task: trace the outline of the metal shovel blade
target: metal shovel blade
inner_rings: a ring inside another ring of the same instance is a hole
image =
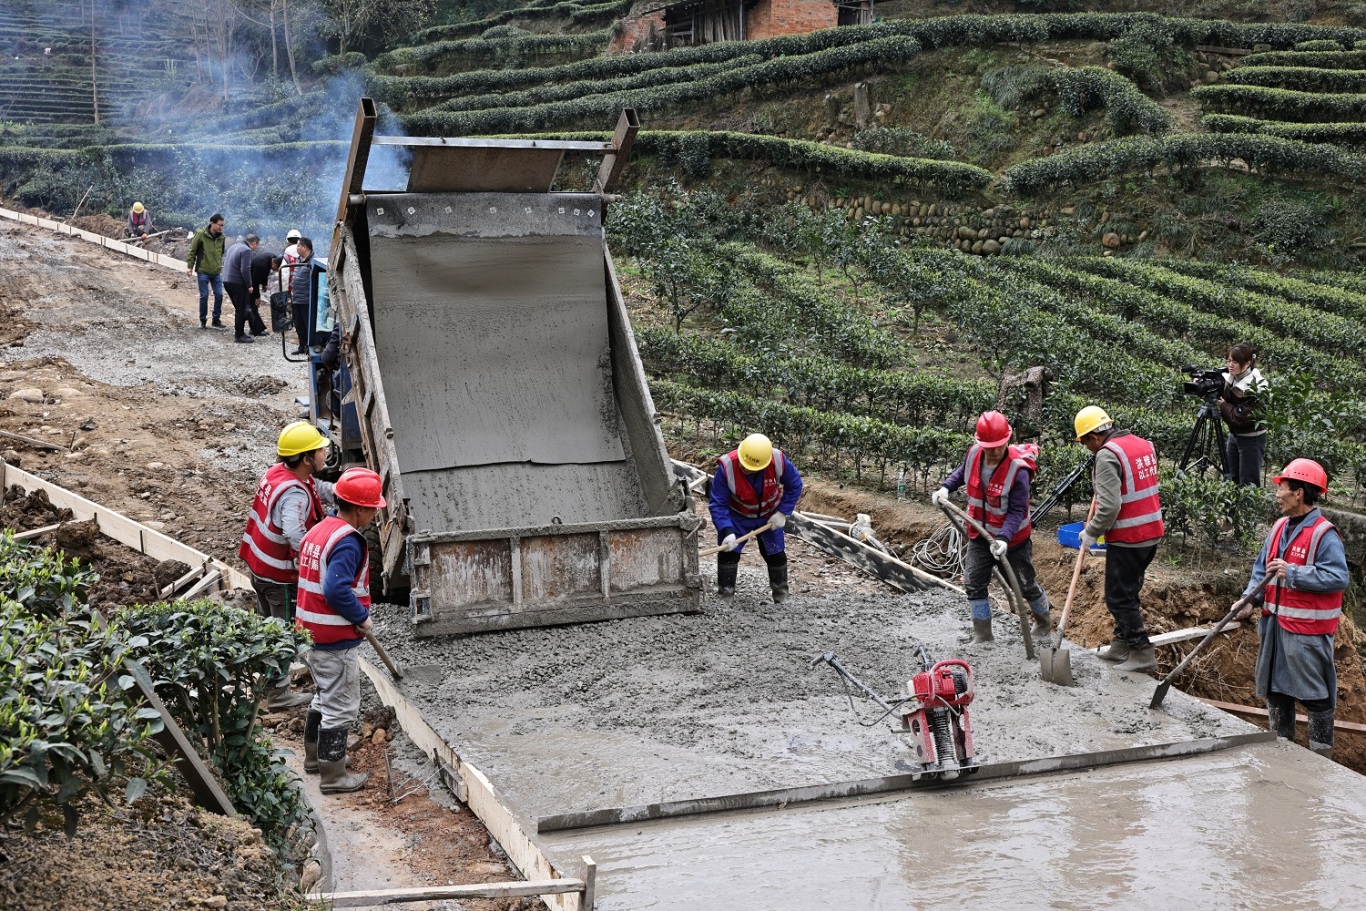
[[[1042,645],[1038,648],[1042,678],[1046,681],[1061,686],[1076,686],[1072,671],[1070,661],[1070,651],[1060,644],[1057,648],[1050,645]]]

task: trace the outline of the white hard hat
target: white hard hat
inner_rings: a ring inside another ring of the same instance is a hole
[[[292,229],[286,234],[286,239],[290,241],[296,241],[302,237],[301,232],[297,229]]]

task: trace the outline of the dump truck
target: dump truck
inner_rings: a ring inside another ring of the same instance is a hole
[[[407,592],[417,636],[430,636],[699,610],[698,519],[686,486],[674,477],[605,238],[603,214],[638,127],[634,111],[625,111],[610,142],[376,136],[376,105],[361,99],[327,265],[318,269],[309,345],[316,352],[324,329],[339,325],[341,365],[326,404],[315,392],[312,413],[342,449],[359,434],[360,453],[341,452],[342,462],[363,460],[382,475],[386,504],[380,515],[379,545],[385,592]],[[406,188],[381,190],[366,186],[367,164],[375,148],[410,156]],[[556,183],[566,151],[602,159],[590,189],[563,191]]]

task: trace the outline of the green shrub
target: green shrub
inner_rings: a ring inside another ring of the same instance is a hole
[[[1360,93],[1366,90],[1366,70],[1336,69],[1294,66],[1244,66],[1232,70],[1225,74],[1224,81],[1231,84],[1251,85],[1318,93]]]
[[[900,127],[872,127],[855,133],[852,139],[852,146],[857,150],[904,157],[939,160],[954,160],[957,152],[949,141],[931,139],[912,129]]]
[[[1344,49],[1341,43],[1335,40],[1325,40],[1310,40],[1298,42],[1294,45],[1294,50],[1299,51],[1343,51]]]
[[[153,676],[157,693],[181,726],[200,737],[234,804],[260,828],[274,848],[283,851],[287,829],[307,823],[308,813],[280,756],[271,749],[258,724],[259,707],[267,694],[267,681],[286,676],[291,662],[306,643],[306,636],[279,621],[210,601],[135,606],[119,612],[114,619],[118,627],[140,637],[136,652]]]
[[[10,531],[0,532],[0,594],[18,603],[31,614],[40,617],[52,617],[66,614],[85,604],[85,594],[90,584],[99,577],[92,572],[81,569],[78,561],[50,548],[40,549],[21,541],[16,541]]]
[[[1163,467],[1161,481],[1161,498],[1167,535],[1179,534],[1185,539],[1193,536],[1205,543],[1214,544],[1225,534],[1225,524],[1230,526],[1233,539],[1245,549],[1251,549],[1259,539],[1262,526],[1273,513],[1273,500],[1268,490],[1258,485],[1240,485],[1226,480],[1214,473],[1178,472],[1171,468]]]

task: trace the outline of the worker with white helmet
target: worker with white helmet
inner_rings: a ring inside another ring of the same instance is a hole
[[[1257,659],[1255,681],[1257,694],[1266,700],[1270,727],[1279,737],[1294,740],[1296,700],[1305,706],[1308,720],[1308,742],[1312,751],[1331,758],[1334,739],[1334,716],[1337,688],[1333,641],[1342,615],[1343,594],[1350,580],[1342,536],[1314,504],[1327,490],[1327,473],[1317,461],[1297,457],[1274,478],[1276,503],[1283,516],[1275,522],[1253,567],[1244,597],[1251,596],[1265,577],[1271,577],[1261,598],[1259,628],[1261,644]],[[1241,618],[1251,614],[1255,600],[1238,613]]]
[[[725,599],[734,596],[743,541],[737,541],[737,537],[767,527],[758,537],[760,551],[767,565],[773,601],[780,604],[789,592],[787,559],[783,527],[802,494],[803,484],[800,474],[781,450],[774,447],[766,435],[755,433],[746,437],[738,447],[720,458],[710,489],[709,510],[721,545],[727,549],[718,554],[717,594]]]
[[[257,598],[258,611],[265,617],[274,617],[292,626],[295,618],[295,591],[298,579],[297,558],[305,533],[324,518],[323,504],[334,502],[333,484],[314,478],[325,467],[330,443],[318,430],[306,421],[296,421],[285,427],[277,439],[278,461],[265,472],[258,485],[238,554],[250,571]],[[282,709],[301,705],[308,701],[308,695],[288,692],[287,680],[275,681],[267,708]]]
[[[287,232],[286,239],[287,245],[283,253],[280,274],[280,290],[288,291],[292,289],[295,270],[300,261],[298,242],[303,236],[298,229],[292,229]],[[307,301],[291,301],[291,315],[295,325],[297,346],[291,353],[298,354],[304,353],[306,349],[304,344],[305,334],[304,324],[307,319]]]
[[[1038,447],[1031,444],[1010,446],[1013,431],[1005,415],[995,410],[983,413],[977,421],[974,440],[961,464],[942,484],[930,499],[941,508],[954,490],[966,486],[967,514],[987,528],[993,536],[989,541],[970,525],[963,579],[972,619],[971,643],[988,642],[994,640],[988,588],[995,559],[1007,558],[1034,616],[1033,638],[1045,638],[1052,632],[1048,598],[1037,582],[1032,559],[1032,528],[1029,503],[1031,478],[1037,467]]]
[[[1095,405],[1081,408],[1074,420],[1075,438],[1096,456],[1092,481],[1094,496],[1091,514],[1080,536],[1082,547],[1094,547],[1102,535],[1106,540],[1105,601],[1115,623],[1111,644],[1099,653],[1103,660],[1116,663],[1119,670],[1146,672],[1156,671],[1155,654],[1142,616],[1139,596],[1147,569],[1164,534],[1157,458],[1153,444],[1127,431],[1117,429],[1108,413]]]
[[[356,649],[371,630],[369,578],[369,546],[362,531],[372,523],[379,509],[386,505],[380,476],[370,469],[357,467],[346,470],[334,485],[339,515],[325,518],[305,535],[300,554],[297,615],[300,625],[312,635],[314,649],[309,662],[317,688],[305,729],[305,770],[321,772],[320,790],[326,793],[354,791],[364,786],[368,774],[346,774],[346,750],[349,728],[359,718],[360,698],[359,666]]]

